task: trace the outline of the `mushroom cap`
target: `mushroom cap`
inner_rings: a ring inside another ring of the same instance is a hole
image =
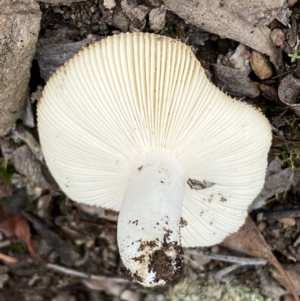
[[[165,153],[178,159],[187,174],[186,178],[215,183],[211,187],[201,190],[191,189],[187,182],[185,186],[183,209],[183,216],[188,225],[182,228],[182,246],[207,246],[221,242],[227,235],[237,231],[244,222],[249,205],[260,191],[263,186],[267,162],[267,155],[271,142],[271,130],[269,122],[258,110],[223,93],[207,79],[200,64],[188,46],[172,38],[146,33],[128,33],[108,37],[82,50],[64,66],[59,69],[48,81],[38,106],[38,127],[42,149],[49,169],[63,191],[75,201],[120,210],[123,196],[132,170],[136,168],[135,163],[142,157],[154,153]]]

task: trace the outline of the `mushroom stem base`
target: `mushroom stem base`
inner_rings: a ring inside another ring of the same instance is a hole
[[[118,243],[122,260],[125,266],[125,274],[130,278],[146,286],[151,286],[162,285],[169,281],[173,280],[181,269],[182,265],[182,250],[180,240],[180,223],[182,212],[184,186],[186,178],[185,173],[179,162],[175,159],[163,154],[157,154],[139,161],[131,174],[129,183],[124,196],[118,222]]]

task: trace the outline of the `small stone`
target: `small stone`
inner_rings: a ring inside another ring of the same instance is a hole
[[[276,29],[272,30],[272,31],[270,35],[271,39],[276,46],[282,46],[285,40],[285,36],[284,32],[280,29]]]
[[[146,24],[146,16],[150,10],[148,6],[142,5],[135,6],[128,0],[124,0],[121,2],[121,6],[124,12],[131,21],[132,23],[133,28],[140,29],[142,29]]]
[[[229,57],[228,62],[228,66],[245,71],[248,73],[250,73],[249,59],[250,59],[250,53],[246,46],[240,43],[233,54]]]
[[[150,28],[151,30],[156,31],[162,30],[165,26],[166,20],[166,9],[163,5],[162,7],[156,8],[151,10],[149,14],[149,18]]]
[[[264,232],[262,231],[266,228],[267,224],[265,221],[263,221],[259,223],[258,225],[258,229],[260,232]]]
[[[263,80],[264,79],[271,77],[273,73],[271,64],[268,59],[267,56],[261,53],[254,50],[253,50],[251,54],[250,63],[253,70],[258,77]]]
[[[216,254],[219,253],[219,246],[217,245],[212,247],[211,248],[211,252]]]
[[[114,8],[116,5],[116,4],[115,0],[104,0],[104,3],[103,4],[105,8],[110,10]]]
[[[128,30],[129,25],[129,21],[128,19],[122,10],[123,9],[117,8],[116,8],[113,13],[112,22],[113,26],[117,28],[123,32],[127,32]]]
[[[187,40],[189,45],[203,46],[208,39],[209,39],[210,35],[209,33],[203,32],[198,32],[188,31],[187,34]]]
[[[217,86],[224,91],[236,97],[247,97],[254,98],[260,95],[259,83],[255,82],[252,82],[248,76],[247,72],[219,64],[215,64],[214,67],[215,74]]]
[[[289,226],[295,226],[296,224],[296,220],[293,218],[288,217],[286,218],[277,219],[279,220],[277,221],[283,224],[288,227]]]
[[[289,7],[291,7],[298,1],[296,0],[287,0],[287,3]]]

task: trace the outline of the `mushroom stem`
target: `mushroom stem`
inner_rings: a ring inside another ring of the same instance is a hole
[[[128,186],[125,192],[119,216],[118,225],[118,242],[121,258],[125,266],[123,272],[132,279],[146,286],[164,285],[167,281],[172,281],[176,275],[180,272],[182,266],[183,256],[180,239],[180,223],[182,212],[184,185],[186,181],[185,171],[177,160],[164,154],[156,154],[136,162],[135,167],[131,174]]]

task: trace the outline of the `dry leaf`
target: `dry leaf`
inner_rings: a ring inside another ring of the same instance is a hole
[[[226,247],[243,253],[253,257],[261,257],[265,258],[278,270],[285,282],[286,286],[291,292],[295,300],[295,301],[299,301],[298,295],[294,285],[284,269],[278,261],[272,252],[269,246],[266,242],[264,238],[250,217],[247,217],[245,224],[235,233],[226,238],[221,244]]]
[[[38,187],[46,189],[54,190],[58,190],[58,186],[53,180],[49,180],[50,172],[46,175],[44,168],[46,166],[40,162],[33,153],[27,145],[23,145],[15,150],[12,155],[13,159],[13,164],[17,172],[25,176],[28,180],[32,182]]]
[[[22,214],[8,214],[4,211],[2,207],[0,207],[0,231],[1,231],[6,235],[13,235],[17,237],[25,243],[31,255],[36,256],[34,257],[39,257],[39,256],[31,240],[30,234],[30,230],[28,222]]]
[[[26,212],[23,212],[24,216],[32,223],[34,228],[45,241],[46,241],[48,245],[54,248],[54,249],[60,257],[61,261],[64,265],[71,266],[79,259],[79,254],[75,252],[72,248],[67,242],[62,239],[38,218],[33,215]]]
[[[264,186],[260,193],[255,199],[249,208],[249,212],[253,211],[252,210],[260,208],[265,205],[265,201],[272,196],[285,191],[289,189],[291,185],[295,184],[294,175],[294,171],[289,167],[282,170],[282,162],[277,156],[269,165],[267,169]]]

